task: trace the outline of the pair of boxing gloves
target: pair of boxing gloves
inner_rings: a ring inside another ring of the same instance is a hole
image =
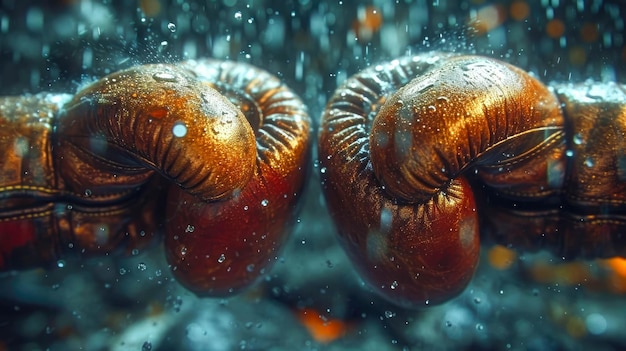
[[[319,125],[318,154],[322,188],[343,245],[359,271],[374,290],[401,305],[409,307],[441,303],[459,294],[471,279],[478,261],[479,235],[524,248],[546,248],[566,257],[591,257],[625,255],[624,181],[625,93],[619,84],[545,85],[518,68],[490,58],[434,52],[406,57],[364,70],[349,78],[330,98]],[[307,177],[311,144],[311,122],[304,103],[276,77],[250,65],[225,61],[201,60],[182,63],[138,66],[102,78],[73,95],[45,94],[1,98],[0,116],[0,268],[5,270],[53,264],[69,254],[84,255],[141,250],[163,231],[166,255],[174,274],[183,285],[201,295],[227,295],[251,285],[274,262],[292,220]]]

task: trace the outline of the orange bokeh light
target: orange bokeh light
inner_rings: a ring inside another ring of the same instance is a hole
[[[586,42],[593,42],[597,41],[599,36],[599,32],[597,24],[590,23],[586,23],[581,27],[580,31],[580,35],[582,40]]]
[[[511,17],[512,18],[517,21],[522,21],[528,17],[530,13],[530,8],[528,4],[524,1],[515,1],[511,4],[509,12]]]
[[[484,34],[496,28],[502,24],[506,19],[507,15],[506,11],[504,7],[500,5],[488,5],[480,8],[476,13],[475,18],[470,19],[469,25],[475,29],[478,34]]]
[[[373,6],[368,6],[364,7],[359,7],[357,15],[357,18],[353,21],[352,28],[358,40],[370,40],[374,34],[382,27],[383,21],[383,17],[381,11],[377,7]]]
[[[546,32],[549,37],[556,39],[560,38],[565,32],[565,26],[563,22],[559,19],[551,19],[546,25]]]
[[[512,250],[500,245],[496,245],[488,251],[488,260],[491,266],[497,269],[501,270],[508,269],[514,262],[517,256],[514,250]]]
[[[348,326],[343,321],[336,319],[331,319],[323,317],[317,310],[306,308],[301,310],[297,311],[297,316],[299,320],[305,327],[316,341],[322,343],[328,343],[339,338],[345,334]]]

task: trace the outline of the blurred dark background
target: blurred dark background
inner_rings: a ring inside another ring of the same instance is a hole
[[[556,258],[540,254],[520,254],[486,248],[476,278],[463,295],[445,305],[422,311],[404,311],[372,295],[358,278],[333,237],[334,227],[326,214],[314,165],[300,218],[285,249],[271,273],[252,291],[230,299],[199,299],[173,282],[159,246],[130,257],[104,257],[82,262],[70,262],[56,270],[6,273],[0,276],[0,350],[270,350],[324,349],[349,350],[473,349],[500,350],[614,350],[626,348],[623,312],[626,308],[626,274],[621,275],[619,261],[563,262]],[[71,94],[88,82],[118,70],[142,63],[171,62],[206,56],[252,63],[280,77],[304,99],[314,120],[318,119],[330,94],[347,77],[365,67],[406,54],[437,50],[482,54],[504,60],[532,72],[544,82],[596,80],[626,82],[626,58],[623,1],[581,0],[494,1],[482,0],[408,0],[356,2],[344,0],[256,1],[225,0],[213,1],[157,0],[124,1],[100,0],[32,1],[0,0],[0,95],[18,95],[48,91]],[[330,321],[339,325],[341,332],[325,338],[315,333],[325,330]],[[307,313],[322,318],[316,330],[305,321]]]
[[[320,103],[315,97],[328,95],[345,77],[369,65],[404,54],[436,49],[477,53],[503,59],[535,73],[544,80],[624,80],[626,57],[624,46],[624,3],[620,0],[539,0],[535,1],[437,0],[408,0],[359,2],[353,1],[286,1],[278,3],[270,1],[185,1],[179,0],[103,1],[33,1],[3,0],[0,12],[0,75],[2,82],[0,94],[17,94],[46,90],[72,92],[85,80],[137,64],[155,62],[174,62],[182,59],[209,56],[249,62],[281,76],[313,105]]]

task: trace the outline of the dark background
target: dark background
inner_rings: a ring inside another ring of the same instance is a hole
[[[458,298],[442,306],[419,311],[404,311],[370,294],[353,271],[333,236],[335,230],[327,215],[320,193],[315,163],[300,218],[273,271],[252,291],[230,299],[198,299],[172,280],[158,244],[152,249],[127,258],[107,257],[72,263],[55,270],[5,273],[0,278],[0,350],[113,350],[350,349],[361,350],[402,349],[570,350],[586,349],[611,350],[626,347],[623,312],[626,308],[623,285],[602,261],[561,263],[559,259],[541,254],[519,254],[508,270],[495,270],[484,256],[472,285]],[[251,63],[278,75],[304,99],[316,124],[327,100],[339,83],[362,68],[403,55],[436,49],[481,54],[505,60],[533,73],[544,82],[596,80],[626,82],[623,1],[571,1],[561,0],[519,1],[384,0],[359,3],[348,1],[185,1],[181,0],[107,1],[38,1],[2,0],[0,8],[0,95],[18,95],[45,91],[73,93],[87,82],[123,68],[150,62],[175,62],[189,58],[208,56]],[[316,341],[297,320],[303,308],[313,308],[326,318],[339,319],[349,325],[345,336],[329,344]],[[363,14],[375,11],[380,15],[380,26],[365,20]]]

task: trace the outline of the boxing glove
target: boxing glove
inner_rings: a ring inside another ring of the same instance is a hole
[[[562,179],[535,178],[536,173],[546,174],[561,165],[550,161],[564,151],[563,119],[556,96],[533,77],[513,66],[489,58],[432,52],[399,59],[363,70],[347,80],[332,96],[324,112],[319,138],[322,185],[329,209],[336,222],[341,242],[365,279],[374,290],[395,303],[408,307],[431,305],[444,302],[462,292],[471,279],[478,261],[480,218],[473,187],[497,188],[505,194],[532,193],[547,200],[557,194]],[[476,173],[483,176],[480,185],[474,185]]]
[[[164,226],[164,198],[169,183],[173,184],[203,201],[217,201],[232,197],[251,178],[256,156],[254,134],[244,115],[235,106],[204,82],[198,80],[194,73],[178,66],[162,64],[139,66],[109,75],[82,89],[74,96],[44,94],[3,99],[0,112],[2,156],[0,162],[2,185],[0,189],[0,225],[1,269],[10,269],[49,265],[71,253],[87,255],[137,250],[145,246]]]
[[[546,250],[563,259],[610,257],[617,256],[626,257],[626,238],[623,234],[626,230],[626,165],[624,157],[626,148],[626,97],[624,86],[610,82],[605,83],[588,81],[583,83],[554,83],[550,85],[561,103],[564,119],[565,138],[549,157],[543,158],[554,167],[548,167],[547,171],[535,172],[527,170],[537,185],[544,183],[551,184],[554,195],[547,200],[537,196],[541,192],[521,189],[516,193],[506,192],[507,179],[495,183],[492,177],[481,207],[484,219],[483,232],[485,237],[512,248],[529,251]],[[482,172],[484,178],[488,173]]]
[[[305,105],[287,86],[274,76],[253,66],[205,59],[186,62],[185,67],[197,74],[198,79],[211,85],[244,112],[256,136],[256,155],[252,178],[229,201],[219,202],[202,202],[188,192],[172,186],[168,194],[166,234],[165,240],[166,256],[176,278],[189,289],[202,296],[219,296],[235,293],[253,284],[278,258],[280,250],[297,214],[298,204],[308,172],[310,121]]]

